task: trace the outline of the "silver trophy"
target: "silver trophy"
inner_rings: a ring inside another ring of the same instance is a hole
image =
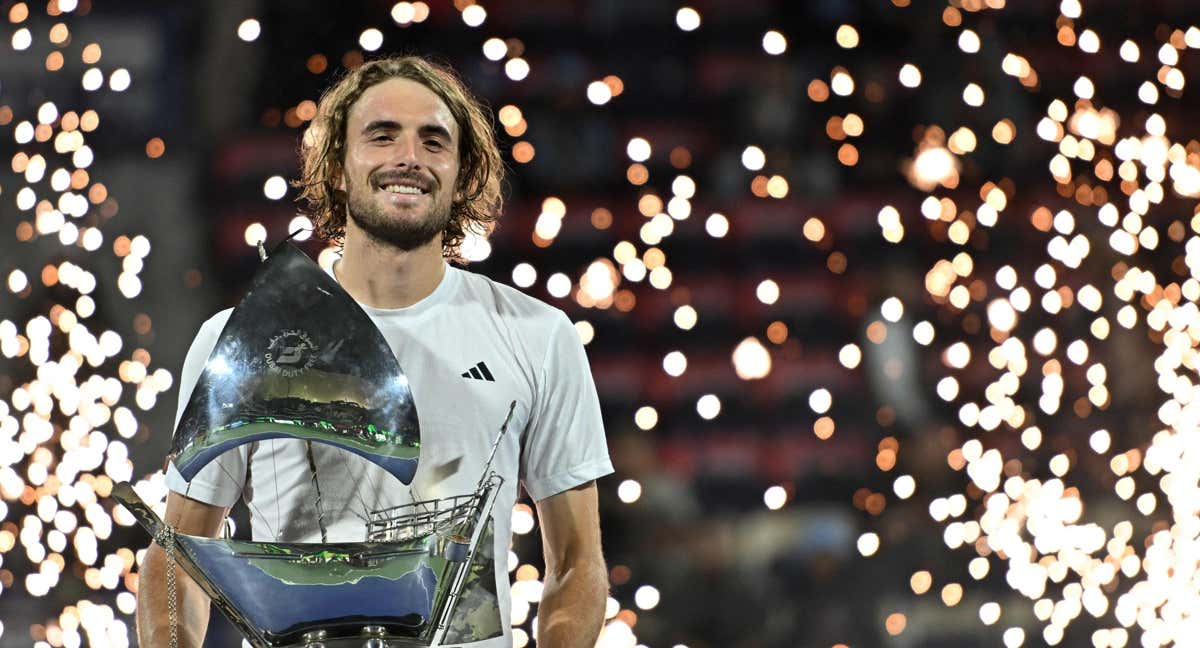
[[[255,648],[370,648],[432,646],[478,641],[502,635],[496,587],[492,511],[502,479],[490,467],[513,412],[508,418],[500,428],[474,492],[369,512],[361,542],[317,543],[258,542],[192,536],[176,532],[152,511],[126,482],[114,487],[113,495],[167,552],[169,596],[173,596],[174,563],[180,565]],[[414,479],[420,453],[420,428],[408,381],[386,341],[357,303],[302,251],[286,241],[266,258],[242,302],[234,309],[205,366],[176,429],[169,458],[186,480],[232,447],[264,439],[287,438],[305,440],[319,504],[320,490],[310,443],[329,444],[371,460],[406,486]],[[326,525],[318,518],[323,540]]]

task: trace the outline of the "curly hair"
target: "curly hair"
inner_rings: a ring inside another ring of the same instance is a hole
[[[462,262],[461,245],[468,231],[486,237],[499,217],[503,202],[501,186],[505,170],[489,113],[471,94],[456,73],[448,67],[418,56],[404,56],[372,60],[348,72],[321,96],[313,122],[305,133],[300,147],[301,179],[295,183],[302,190],[298,199],[306,201],[317,235],[330,241],[344,237],[348,210],[348,195],[336,187],[345,161],[348,117],[352,106],[370,87],[393,78],[404,78],[423,84],[445,103],[459,127],[459,171],[448,224],[443,232],[443,257]]]

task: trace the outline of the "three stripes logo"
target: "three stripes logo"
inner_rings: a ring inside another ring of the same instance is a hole
[[[467,371],[462,373],[462,377],[470,379],[485,380],[491,382],[495,382],[495,379],[493,375],[489,370],[484,362],[481,361]]]

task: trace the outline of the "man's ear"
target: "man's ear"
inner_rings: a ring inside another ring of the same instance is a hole
[[[345,178],[344,170],[341,168],[335,168],[332,173],[335,189],[343,193],[346,193]]]

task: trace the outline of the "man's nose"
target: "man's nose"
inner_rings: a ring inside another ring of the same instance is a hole
[[[419,148],[419,143],[416,137],[402,136],[398,137],[393,147],[393,162],[396,167],[401,168],[421,168],[420,160],[418,156]]]

